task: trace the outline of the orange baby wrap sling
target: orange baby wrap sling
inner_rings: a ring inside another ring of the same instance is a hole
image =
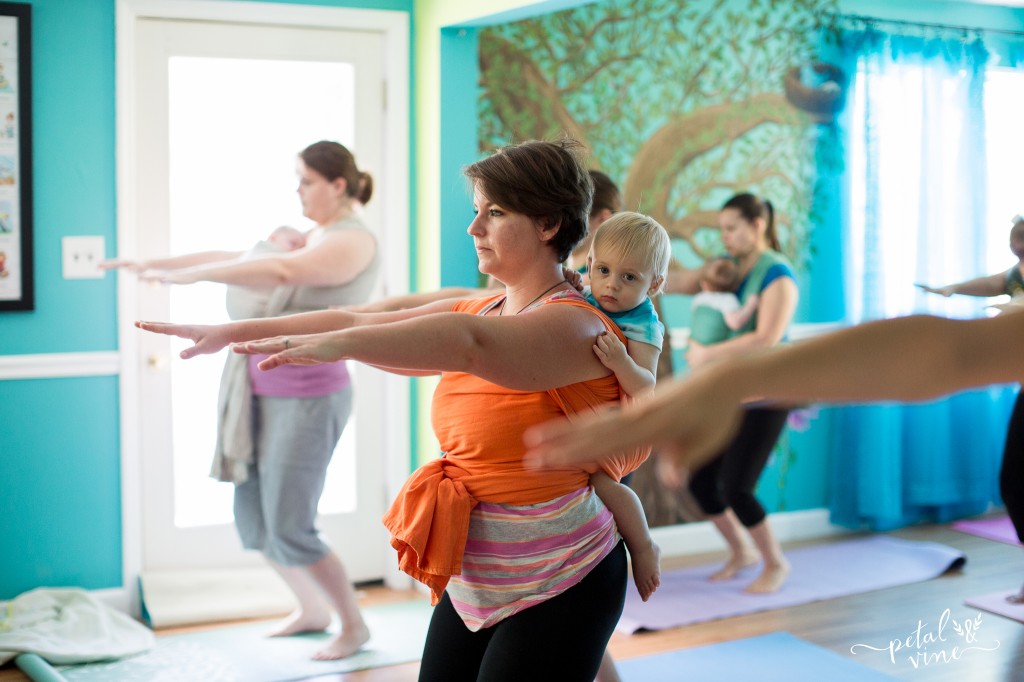
[[[444,373],[433,397],[432,420],[446,454],[413,471],[382,520],[391,534],[391,544],[398,552],[399,569],[431,588],[432,602],[437,603],[451,576],[460,574],[471,512],[479,501],[513,505],[529,505],[551,500],[587,486],[590,473],[600,468],[615,480],[636,469],[649,456],[649,447],[614,457],[597,466],[534,470],[523,467],[524,446],[522,440],[525,428],[564,415],[570,419],[620,401],[623,395],[615,374],[546,391],[526,392],[505,388],[466,373]],[[562,304],[585,308],[599,317],[607,330],[625,343],[625,337],[611,320],[581,298],[559,298],[544,304]],[[477,314],[501,295],[456,302],[452,311]],[[470,432],[486,429],[487,444],[483,445]]]

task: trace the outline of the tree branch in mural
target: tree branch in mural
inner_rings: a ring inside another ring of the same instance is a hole
[[[678,118],[663,126],[644,141],[627,172],[624,188],[625,205],[634,210],[649,214],[668,228],[672,236],[689,241],[694,247],[693,234],[701,227],[717,227],[717,211],[692,212],[680,219],[676,217],[671,201],[674,188],[673,178],[683,171],[699,157],[736,139],[764,124],[797,125],[807,122],[805,118],[787,103],[784,97],[775,93],[763,93],[739,102],[709,106]],[[751,186],[751,178],[745,178],[736,185]]]
[[[507,40],[495,36],[480,43],[480,67],[487,80],[514,78],[519,85],[515,88],[495,89],[491,91],[491,106],[513,136],[510,142],[532,139],[553,139],[563,136],[568,136],[585,143],[587,136],[563,104],[558,90],[524,53]]]

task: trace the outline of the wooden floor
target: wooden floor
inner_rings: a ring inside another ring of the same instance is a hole
[[[999,647],[994,651],[970,651],[958,660],[931,663],[915,669],[903,656],[893,664],[887,653],[868,651],[855,656],[849,650],[855,643],[886,647],[890,641],[912,636],[920,620],[925,623],[922,634],[935,625],[945,609],[950,609],[953,619],[974,618],[979,612],[962,604],[965,598],[1003,589],[1014,589],[1024,582],[1024,552],[1022,548],[961,533],[946,526],[919,526],[890,533],[905,539],[939,542],[962,550],[969,559],[964,567],[933,580],[864,594],[656,632],[628,636],[616,634],[608,646],[617,660],[780,631],[785,631],[893,677],[918,682],[1024,682],[1024,624],[982,611],[977,642]],[[351,673],[320,676],[314,682],[409,682],[417,678],[418,663]],[[417,597],[414,593],[397,593],[381,588],[371,588],[361,597],[364,606]],[[720,560],[721,555],[702,555],[665,561],[665,569]],[[10,665],[0,668],[0,682],[24,681],[28,679]],[[951,655],[954,641],[928,646],[931,654],[945,647]],[[176,634],[184,630],[166,630],[157,634]],[[700,682],[696,677],[683,675],[679,678]]]

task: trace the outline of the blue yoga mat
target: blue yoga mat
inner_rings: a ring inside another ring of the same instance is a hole
[[[755,680],[759,682],[790,682],[808,680],[835,682],[891,682],[897,678],[876,671],[784,632],[771,634],[655,655],[617,661],[617,667],[623,682],[678,682],[683,679],[704,682],[735,682],[739,680]]]
[[[311,660],[310,656],[324,645],[330,634],[322,633],[273,638],[264,636],[271,624],[260,622],[157,638],[156,646],[145,654],[108,662],[58,667],[59,672],[69,682],[135,682],[141,680],[172,680],[212,682],[280,682],[399,664],[420,659],[432,609],[426,601],[414,600],[363,609],[363,615],[371,631],[371,639],[361,652],[342,660],[330,661]]]

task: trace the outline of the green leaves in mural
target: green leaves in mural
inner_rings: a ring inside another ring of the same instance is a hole
[[[808,251],[807,226],[811,200],[814,145],[809,140],[815,121],[793,104],[784,87],[785,74],[815,61],[821,13],[834,10],[835,0],[693,0],[608,0],[545,16],[486,29],[480,35],[481,94],[480,145],[482,152],[512,141],[570,135],[590,146],[594,164],[621,182],[628,208],[650,213],[699,255],[719,250],[714,218],[718,208],[732,193],[749,190],[770,198],[778,209],[785,250],[796,265],[802,264]]]

